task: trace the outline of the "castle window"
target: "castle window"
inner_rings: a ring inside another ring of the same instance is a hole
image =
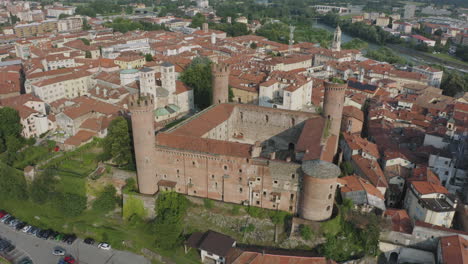
[[[239,182],[242,182],[242,177],[239,177]]]
[[[165,174],[162,176],[165,178],[167,178],[167,175]]]
[[[195,161],[192,161],[192,165],[195,166],[196,165]]]
[[[259,178],[256,178],[257,181],[261,181],[261,178],[257,177]]]
[[[329,194],[328,197],[328,199],[331,199],[332,198],[332,194]]]
[[[243,120],[243,112],[240,112],[240,119]]]
[[[292,174],[291,177],[293,179],[295,179],[295,174]]]
[[[176,173],[179,174],[179,169],[178,170],[177,168]]]
[[[289,211],[292,211],[293,209],[293,207],[291,206],[289,206]]]
[[[295,126],[295,118],[292,118],[291,121],[292,126]]]
[[[259,205],[260,205],[260,201],[256,201],[256,204]]]
[[[242,173],[242,169],[239,169],[239,173]]]
[[[275,179],[274,184],[278,184],[278,181],[276,180]]]
[[[267,195],[266,191],[264,191],[263,194],[265,197]]]
[[[228,168],[225,164],[224,166],[224,170],[227,170]]]
[[[215,187],[217,190],[218,185],[216,181],[215,183]]]
[[[330,189],[333,189],[333,185],[330,185]]]
[[[290,196],[290,200],[294,200],[294,194],[291,194]]]
[[[267,115],[265,115],[265,121],[268,122],[269,122],[269,116]]]
[[[326,210],[329,211],[331,208],[331,206],[327,206]]]
[[[189,178],[189,184],[192,184],[192,178]]]
[[[242,193],[243,192],[243,188],[239,188],[239,192]]]
[[[192,191],[194,192],[194,194],[198,193],[195,191],[197,190]]]

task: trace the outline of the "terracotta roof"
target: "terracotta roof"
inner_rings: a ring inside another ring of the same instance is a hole
[[[343,116],[347,117],[351,117],[363,122],[364,122],[364,116],[363,112],[359,109],[353,106],[344,106],[343,109]]]
[[[412,230],[412,226],[411,221],[408,214],[406,210],[402,209],[388,209],[384,212],[384,216],[390,217],[392,222],[392,229],[393,231],[411,234]]]
[[[342,180],[346,181],[345,187],[341,187],[340,191],[345,193],[350,192],[364,191],[368,194],[379,198],[383,200],[384,198],[383,194],[374,186],[362,178],[355,175],[350,175],[352,176],[348,176],[341,178]]]
[[[91,76],[92,74],[86,71],[78,71],[80,72],[75,72],[68,74],[47,79],[39,81],[33,83],[34,86],[36,86],[40,87],[50,85],[56,83],[72,80],[82,78]]]
[[[360,150],[367,153],[372,156],[378,159],[380,156],[379,151],[377,145],[365,139],[360,137],[360,135],[347,133],[343,133],[343,138],[350,149],[355,150]]]
[[[410,183],[412,184],[417,192],[422,195],[429,194],[438,193],[447,194],[448,192],[448,190],[444,187],[442,185],[438,185],[430,182],[418,181],[414,181]]]
[[[443,263],[452,264],[464,264],[468,263],[468,241],[462,237],[458,235],[451,236],[441,237],[439,242],[441,247],[441,252]]]
[[[86,142],[95,136],[97,135],[95,134],[97,133],[84,130],[80,130],[78,133],[73,136],[68,138],[64,143],[66,145],[79,146],[83,143]]]
[[[388,184],[386,179],[378,163],[379,162],[377,162],[373,160],[369,160],[359,155],[353,155],[352,160],[363,174],[361,176],[367,179],[376,187],[382,187],[387,188]]]
[[[242,252],[240,256],[235,259],[231,264],[247,264],[245,263],[252,264],[335,264],[334,260],[328,260],[324,257],[310,257],[292,256],[280,255],[266,254],[255,252]]]

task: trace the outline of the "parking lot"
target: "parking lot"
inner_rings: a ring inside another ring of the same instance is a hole
[[[65,243],[57,241],[40,239],[35,236],[18,231],[0,222],[0,237],[9,241],[17,247],[13,251],[6,255],[8,259],[12,259],[14,263],[27,256],[31,258],[35,264],[51,264],[58,263],[61,257],[52,255],[52,251],[58,246],[66,250],[67,254],[71,254],[76,259],[75,263],[86,264],[127,264],[131,263],[140,264],[147,264],[151,263],[145,257],[128,252],[115,250],[104,250],[97,248],[96,244],[92,245],[85,244],[82,239],[77,239],[73,244],[69,245]]]

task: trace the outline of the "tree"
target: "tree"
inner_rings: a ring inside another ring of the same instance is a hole
[[[457,72],[447,71],[446,72],[445,70],[443,79],[441,84],[441,88],[444,92],[444,94],[450,96],[454,96],[460,93],[468,92],[468,74],[464,74],[464,76]]]
[[[254,42],[253,41],[250,45],[251,50],[252,49],[256,49],[257,48],[257,44]]]
[[[60,14],[59,17],[59,19],[65,19],[66,18],[71,16],[67,14]]]
[[[194,98],[198,108],[203,109],[211,105],[212,93],[212,85],[211,62],[208,58],[204,57],[196,57],[182,74],[180,78],[183,82],[194,90]]]
[[[11,167],[1,162],[0,163],[0,191],[1,189],[0,196],[3,200],[22,200],[27,199],[26,183],[23,175],[19,173]]]
[[[228,96],[228,98],[229,102],[233,102],[234,96],[235,98],[234,93],[232,87],[229,87]]]
[[[354,170],[354,169],[352,165],[349,161],[345,161],[341,163],[340,167],[343,175],[345,176],[353,174]]]
[[[204,15],[200,13],[197,13],[192,19],[192,21],[190,25],[190,27],[195,28],[201,28],[204,22],[205,23],[206,23],[206,19]]]
[[[153,56],[150,54],[146,54],[145,57],[146,62],[154,61]]]
[[[456,50],[455,55],[464,61],[467,61],[468,63],[468,46],[458,46]]]
[[[118,117],[110,123],[108,130],[108,134],[104,140],[103,145],[105,157],[110,158],[119,166],[127,166],[131,167],[134,166],[134,161],[132,145],[131,136],[130,126],[128,125],[128,121],[122,117]]]
[[[85,51],[85,58],[92,58],[92,55],[90,51]]]
[[[49,168],[42,172],[39,176],[35,178],[30,187],[29,191],[32,201],[39,204],[43,204],[49,201],[54,190],[54,186],[56,182],[54,170]]]
[[[365,49],[368,47],[368,43],[358,38],[353,38],[352,40],[348,42],[343,44],[341,47],[344,49],[356,49],[358,50]]]
[[[104,187],[104,188],[97,196],[96,200],[94,200],[93,205],[93,209],[106,213],[110,211],[114,210],[117,202],[116,191],[114,186],[112,185],[108,185]]]
[[[301,237],[305,240],[310,240],[312,238],[313,234],[313,233],[310,227],[306,225],[301,225],[299,226],[299,230]]]
[[[172,249],[181,243],[181,236],[183,229],[183,219],[185,216],[188,205],[188,200],[183,196],[175,192],[167,192],[160,194],[157,200],[155,209],[156,215],[156,220],[153,225],[153,230],[156,235],[156,246],[163,249]]]
[[[88,39],[84,38],[80,38],[80,40],[85,44],[83,45],[90,46],[90,41]]]
[[[90,30],[92,28],[88,23],[86,17],[85,19],[84,17],[83,22],[82,30]]]
[[[0,108],[0,152],[7,150],[11,153],[15,152],[21,148],[22,144],[22,138],[21,136],[22,126],[20,123],[20,118],[18,112],[14,109],[9,107]]]

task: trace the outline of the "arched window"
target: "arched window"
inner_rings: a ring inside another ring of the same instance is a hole
[[[267,115],[265,115],[265,121],[268,122],[269,122],[269,116]]]

